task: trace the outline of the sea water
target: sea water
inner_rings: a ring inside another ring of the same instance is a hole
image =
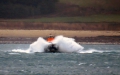
[[[0,44],[0,75],[120,75],[120,45],[81,45],[85,48],[84,49],[82,52],[78,53],[29,53],[22,53],[12,52],[13,49],[24,49],[24,50],[28,48],[30,44]]]

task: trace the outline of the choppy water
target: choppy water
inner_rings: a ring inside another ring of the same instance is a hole
[[[11,51],[14,49],[27,49],[29,46],[29,44],[0,44],[0,75],[11,75],[15,74],[16,75],[120,75],[120,45],[81,45],[85,48],[84,50],[86,51],[79,53],[36,53],[32,54],[22,53],[15,53]]]

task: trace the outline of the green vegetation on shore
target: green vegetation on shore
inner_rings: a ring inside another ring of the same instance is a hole
[[[92,15],[88,16],[84,16],[72,17],[51,17],[45,18],[44,16],[44,18],[30,19],[11,19],[1,20],[3,21],[16,22],[120,22],[120,15]]]
[[[37,17],[39,18],[44,16],[47,17],[54,16],[56,18],[50,18],[52,19],[50,20],[54,19],[58,20],[58,21],[61,20],[62,22],[61,17],[61,16],[63,17],[67,17],[66,16],[71,18],[71,16],[77,18],[74,16],[82,16],[80,15],[85,16],[89,15],[104,14],[119,14],[120,12],[120,0],[28,0],[30,1],[22,0],[0,0],[0,19],[11,19],[16,18],[16,19],[33,17]],[[78,17],[79,19],[83,18],[83,21],[85,17]],[[40,20],[44,22],[44,19],[43,18]],[[58,19],[58,18],[59,16],[60,18],[59,20]],[[49,18],[45,18],[47,19]],[[74,19],[73,17],[72,19]],[[53,21],[51,21],[49,21],[51,22]],[[62,18],[63,19],[65,18]]]
[[[59,1],[57,0],[0,0],[0,18],[7,18],[5,19],[10,18],[23,18],[32,16],[41,15],[49,14],[54,12],[56,7],[55,8],[55,4]]]
[[[79,5],[81,7],[93,7],[97,8],[95,7],[100,8],[105,8],[106,9],[107,8],[112,9],[116,9],[114,8],[119,9],[120,5],[119,2],[120,4],[120,0],[59,0],[59,2],[63,3],[67,4],[66,3],[75,5]]]

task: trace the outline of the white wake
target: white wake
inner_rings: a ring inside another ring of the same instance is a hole
[[[78,53],[95,53],[96,52],[97,53],[101,53],[105,52],[105,51],[93,49],[89,49],[87,50],[83,50]]]

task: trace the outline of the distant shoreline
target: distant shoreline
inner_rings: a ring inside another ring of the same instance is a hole
[[[67,22],[69,23],[63,22],[54,22],[48,23],[50,22],[45,23],[39,22],[23,22],[19,21],[21,22],[15,21],[16,22],[12,21],[1,21],[0,24],[0,30],[60,30],[69,31],[67,30],[72,31],[120,31],[120,22]]]
[[[70,37],[75,39],[77,43],[78,41],[81,44],[120,44],[120,31],[93,31],[87,30],[89,31],[78,30],[74,31],[74,30],[69,31],[71,30],[0,30],[0,44],[30,44],[37,40],[38,36],[39,37],[47,38],[49,35],[50,34],[54,35],[55,36],[62,35],[66,37]]]
[[[110,42],[106,43],[100,42],[76,42],[82,45],[82,44],[85,45],[83,44],[90,45],[92,44],[93,45],[99,45],[97,44],[102,45],[120,45],[120,42],[113,42],[115,43]],[[0,41],[0,44],[32,44],[34,42],[36,41],[30,42],[32,41]]]
[[[120,31],[107,31],[93,30],[7,30],[3,29],[5,30],[0,30],[0,37],[21,37],[25,38],[30,37],[30,38],[41,37],[46,37],[50,35],[48,34],[51,34],[55,36],[62,35],[66,37],[90,37],[105,36],[120,36]]]
[[[103,45],[107,44],[114,45],[120,45],[120,38],[119,40],[120,36],[116,37],[115,36],[109,37],[110,36],[106,37],[79,37],[75,38],[77,37],[73,38],[75,39],[77,43],[82,44],[86,44],[90,45],[91,44],[95,45],[99,44]],[[26,37],[22,38],[16,37],[9,38],[11,37],[1,37],[0,40],[0,44],[31,44],[37,40],[37,38],[24,38]],[[107,37],[107,41],[106,39]],[[95,40],[92,40],[93,39]]]

